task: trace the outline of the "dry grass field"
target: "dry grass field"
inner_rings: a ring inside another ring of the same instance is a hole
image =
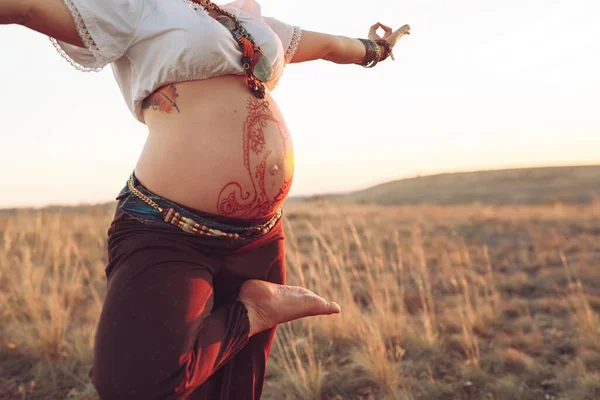
[[[336,205],[326,202],[290,205],[286,210],[288,284],[304,286],[341,303],[342,315],[301,320],[280,327],[270,363],[264,398],[268,400],[419,399],[600,399],[600,200],[578,205],[484,206],[376,206]],[[55,210],[26,212],[0,217],[0,399],[92,399],[96,397],[87,375],[91,360],[93,337],[105,290],[106,234],[113,212],[109,207],[92,207],[80,214]]]

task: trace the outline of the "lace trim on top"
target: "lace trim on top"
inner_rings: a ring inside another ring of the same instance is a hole
[[[89,32],[78,9],[75,6],[71,0],[63,0],[74,19],[77,31],[85,47],[94,57],[100,66],[96,67],[85,67],[74,60],[68,55],[55,38],[49,37],[54,46],[61,55],[64,58],[74,67],[79,70],[85,72],[99,72],[106,64],[95,42]]]
[[[302,35],[302,31],[300,27],[296,26],[294,26],[293,35],[289,46],[285,53],[285,62],[286,64],[290,63],[294,56],[298,48]]]

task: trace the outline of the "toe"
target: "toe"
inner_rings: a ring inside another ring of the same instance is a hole
[[[327,301],[319,296],[313,294],[305,298],[309,306],[310,313],[313,315],[326,315],[341,312],[340,307],[336,303]]]
[[[331,301],[329,302],[328,303],[328,308],[330,312],[334,314],[342,312],[341,311],[341,307],[336,303]]]

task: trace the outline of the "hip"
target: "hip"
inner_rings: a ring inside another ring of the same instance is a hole
[[[109,264],[106,271],[109,278],[115,266],[135,257],[141,257],[144,263],[158,264],[176,262],[185,262],[193,264],[202,264],[216,274],[220,264],[237,265],[237,260],[247,260],[249,253],[258,251],[263,257],[277,259],[283,252],[284,235],[281,209],[271,216],[252,220],[220,216],[189,208],[173,202],[147,190],[133,174],[117,197],[118,201],[115,216],[108,231]],[[246,279],[261,279],[260,271],[263,267],[258,265],[254,267],[259,274],[255,277],[249,274]],[[238,273],[242,277],[245,273],[244,268],[240,267]],[[249,272],[253,269],[242,262]],[[211,262],[200,262],[208,257]]]

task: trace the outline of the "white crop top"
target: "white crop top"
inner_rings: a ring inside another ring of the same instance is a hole
[[[59,52],[75,67],[83,71],[99,71],[110,63],[118,85],[131,112],[143,124],[142,101],[156,89],[169,83],[198,80],[226,74],[246,75],[241,63],[242,52],[229,30],[218,21],[211,17],[205,9],[189,0],[63,0],[71,12],[79,34],[84,44],[83,48],[50,38]],[[254,0],[235,0],[220,7],[236,16],[272,63],[273,75],[265,85],[270,91],[275,88],[283,72],[284,65],[290,62],[295,53],[301,38],[302,30],[274,18],[261,15],[261,6]]]

